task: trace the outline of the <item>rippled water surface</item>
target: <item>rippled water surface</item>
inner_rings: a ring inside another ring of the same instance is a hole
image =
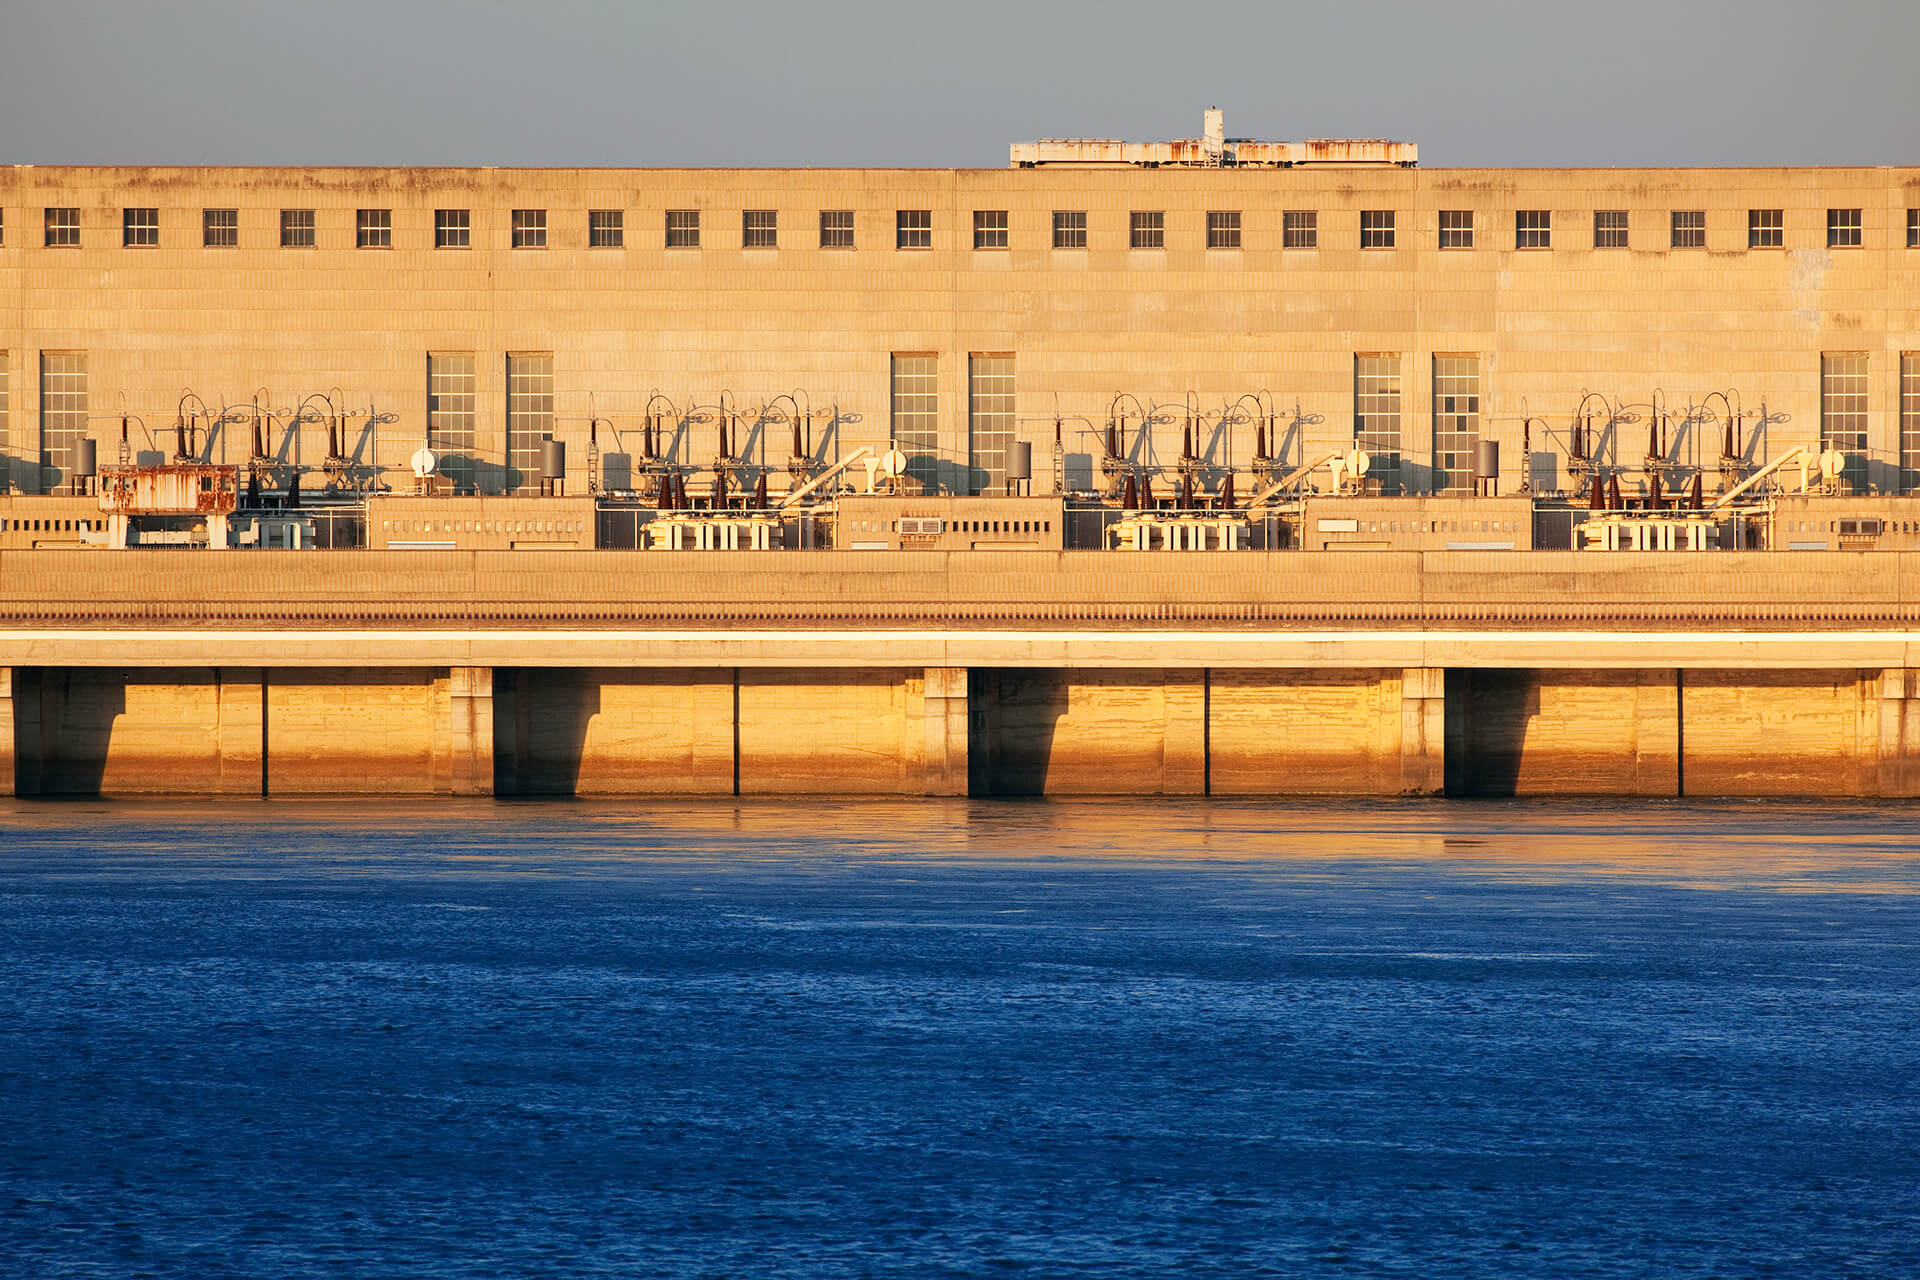
[[[28,1276],[1910,1276],[1920,1263],[1920,810],[1780,805],[731,803],[316,805],[276,802],[189,806],[0,804],[0,1274]]]

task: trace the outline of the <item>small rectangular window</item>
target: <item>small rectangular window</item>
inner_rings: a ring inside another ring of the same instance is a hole
[[[1164,211],[1134,211],[1130,215],[1130,248],[1137,250],[1155,250],[1164,248]]]
[[[280,242],[282,248],[311,248],[315,246],[315,211],[311,209],[282,209],[280,216]]]
[[[0,209],[0,245],[4,245],[4,209]]]
[[[1443,249],[1470,249],[1474,247],[1473,234],[1473,214],[1471,210],[1440,210],[1439,215],[1438,248]]]
[[[744,210],[742,216],[742,248],[777,249],[777,210]]]
[[[896,215],[896,249],[931,249],[931,210],[897,210]]]
[[[1670,247],[1676,249],[1705,249],[1706,216],[1703,210],[1676,211],[1671,212],[1671,230]]]
[[[624,214],[622,210],[590,210],[588,220],[589,248],[619,249],[624,247]]]
[[[1085,211],[1056,211],[1052,215],[1052,247],[1057,250],[1083,250],[1088,247],[1087,216]]]
[[[973,249],[978,250],[1004,250],[1009,248],[1009,215],[1007,210],[975,210],[973,216]]]
[[[123,212],[123,247],[157,247],[159,243],[159,220],[157,208],[125,208]]]
[[[1515,217],[1515,249],[1546,249],[1551,247],[1551,212],[1547,210],[1517,210]]]
[[[511,212],[511,247],[515,249],[544,249],[548,246],[547,233],[547,214],[545,209],[516,209]]]
[[[1241,231],[1241,213],[1237,211],[1210,211],[1207,215],[1207,249],[1236,250],[1242,248]]]
[[[1287,210],[1283,212],[1282,237],[1282,249],[1317,249],[1317,210]]]
[[[1594,214],[1594,249],[1628,248],[1628,213],[1624,210],[1600,210]]]
[[[820,215],[820,248],[825,249],[842,249],[851,250],[855,248],[854,214],[852,210],[821,210]]]
[[[440,249],[464,249],[470,247],[470,211],[466,209],[437,209],[435,213],[435,248]]]
[[[664,242],[666,248],[700,248],[700,212],[696,210],[666,210],[665,215],[665,231]]]
[[[203,247],[218,248],[237,248],[238,216],[237,209],[203,209]]]
[[[1862,209],[1829,209],[1827,216],[1827,244],[1829,248],[1862,247],[1863,239]]]
[[[1920,248],[1920,208],[1911,208],[1906,211],[1906,248]]]
[[[1748,248],[1778,248],[1784,246],[1784,211],[1780,209],[1749,210],[1748,227]]]
[[[1360,214],[1360,248],[1365,249],[1390,249],[1395,247],[1395,213],[1391,210],[1363,210]]]
[[[356,213],[356,247],[362,249],[390,249],[392,245],[391,209],[358,209]]]

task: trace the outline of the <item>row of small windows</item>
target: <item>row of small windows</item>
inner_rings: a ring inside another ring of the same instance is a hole
[[[388,249],[394,246],[391,209],[360,209],[355,212],[355,244],[361,249]],[[1515,249],[1552,249],[1553,219],[1550,210],[1517,210],[1514,222]],[[1011,246],[1008,210],[980,210],[973,213],[972,242],[974,250],[1005,250]],[[471,215],[468,209],[439,209],[434,214],[434,246],[442,250],[471,248]],[[1753,208],[1747,215],[1748,248],[1785,248],[1785,210]],[[516,250],[548,247],[548,211],[518,208],[511,212],[510,243]],[[1477,231],[1472,210],[1439,210],[1437,247],[1444,250],[1473,249]],[[1705,249],[1708,217],[1705,210],[1671,210],[1669,244],[1672,249]],[[1827,209],[1826,244],[1828,248],[1859,248],[1864,246],[1863,210]],[[1165,211],[1134,210],[1129,214],[1129,247],[1140,251],[1166,248]],[[122,229],[124,247],[158,247],[161,219],[157,208],[125,208]],[[933,248],[932,210],[900,210],[896,212],[896,249]],[[742,248],[775,249],[780,241],[777,210],[747,210],[742,213]],[[1362,210],[1358,216],[1361,249],[1396,248],[1395,210]],[[701,210],[666,210],[663,242],[668,249],[701,247]],[[1087,211],[1053,211],[1051,244],[1056,251],[1088,249]],[[74,248],[81,243],[80,209],[48,206],[45,212],[45,245]],[[1285,210],[1282,215],[1282,249],[1318,248],[1318,213],[1314,210]],[[592,210],[588,212],[588,248],[624,248],[624,210]],[[1236,250],[1242,247],[1240,210],[1207,212],[1204,238],[1207,249]],[[315,248],[316,210],[286,209],[280,211],[280,245],[285,248]],[[1628,248],[1629,212],[1624,210],[1594,211],[1592,245],[1594,249]],[[202,210],[203,246],[210,248],[238,247],[238,209]],[[819,246],[824,249],[854,249],[854,211],[824,210],[819,213]],[[1920,208],[1906,210],[1906,248],[1920,248]],[[0,210],[0,243],[4,243],[4,212]]]

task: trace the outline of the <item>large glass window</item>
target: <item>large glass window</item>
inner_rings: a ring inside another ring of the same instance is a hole
[[[1821,434],[1823,449],[1838,451],[1848,456],[1843,477],[1855,493],[1865,489],[1868,422],[1868,356],[1864,353],[1826,353],[1822,355]]]
[[[931,492],[937,481],[937,358],[929,353],[892,356],[891,398],[892,444],[907,456],[907,476],[925,484]]]
[[[40,460],[43,492],[51,492],[67,480],[72,466],[75,446],[86,435],[88,406],[88,356],[84,353],[48,353],[41,355],[41,441]]]
[[[517,493],[537,492],[540,478],[541,448],[544,439],[552,433],[554,418],[554,366],[552,353],[510,354],[507,358],[507,490]]]
[[[1920,353],[1908,352],[1901,355],[1901,491],[1910,493],[1920,489]],[[3,426],[3,407],[0,407],[0,426]]]
[[[1434,491],[1445,496],[1471,496],[1474,489],[1474,456],[1477,446],[1480,408],[1477,355],[1434,355],[1433,362]]]
[[[1356,444],[1371,457],[1368,478],[1378,481],[1382,494],[1396,495],[1401,492],[1400,456],[1401,448],[1401,357],[1396,353],[1356,354],[1354,376],[1354,435]]]
[[[1004,486],[1006,454],[1014,436],[1015,420],[1015,378],[1014,357],[1009,354],[977,354],[970,357],[969,398],[969,447],[973,489],[975,493],[997,492]]]
[[[464,494],[475,490],[476,412],[476,366],[473,354],[428,354],[428,405],[427,444],[439,459],[438,469]]]

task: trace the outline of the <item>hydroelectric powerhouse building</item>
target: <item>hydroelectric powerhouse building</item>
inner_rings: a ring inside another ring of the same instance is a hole
[[[0,167],[0,786],[23,793],[1629,793],[1920,794],[1920,498],[1920,169],[1423,170],[1407,143],[1237,141],[1210,111],[1202,138],[1154,145],[1082,139],[1014,145],[1006,170],[601,170]]]

